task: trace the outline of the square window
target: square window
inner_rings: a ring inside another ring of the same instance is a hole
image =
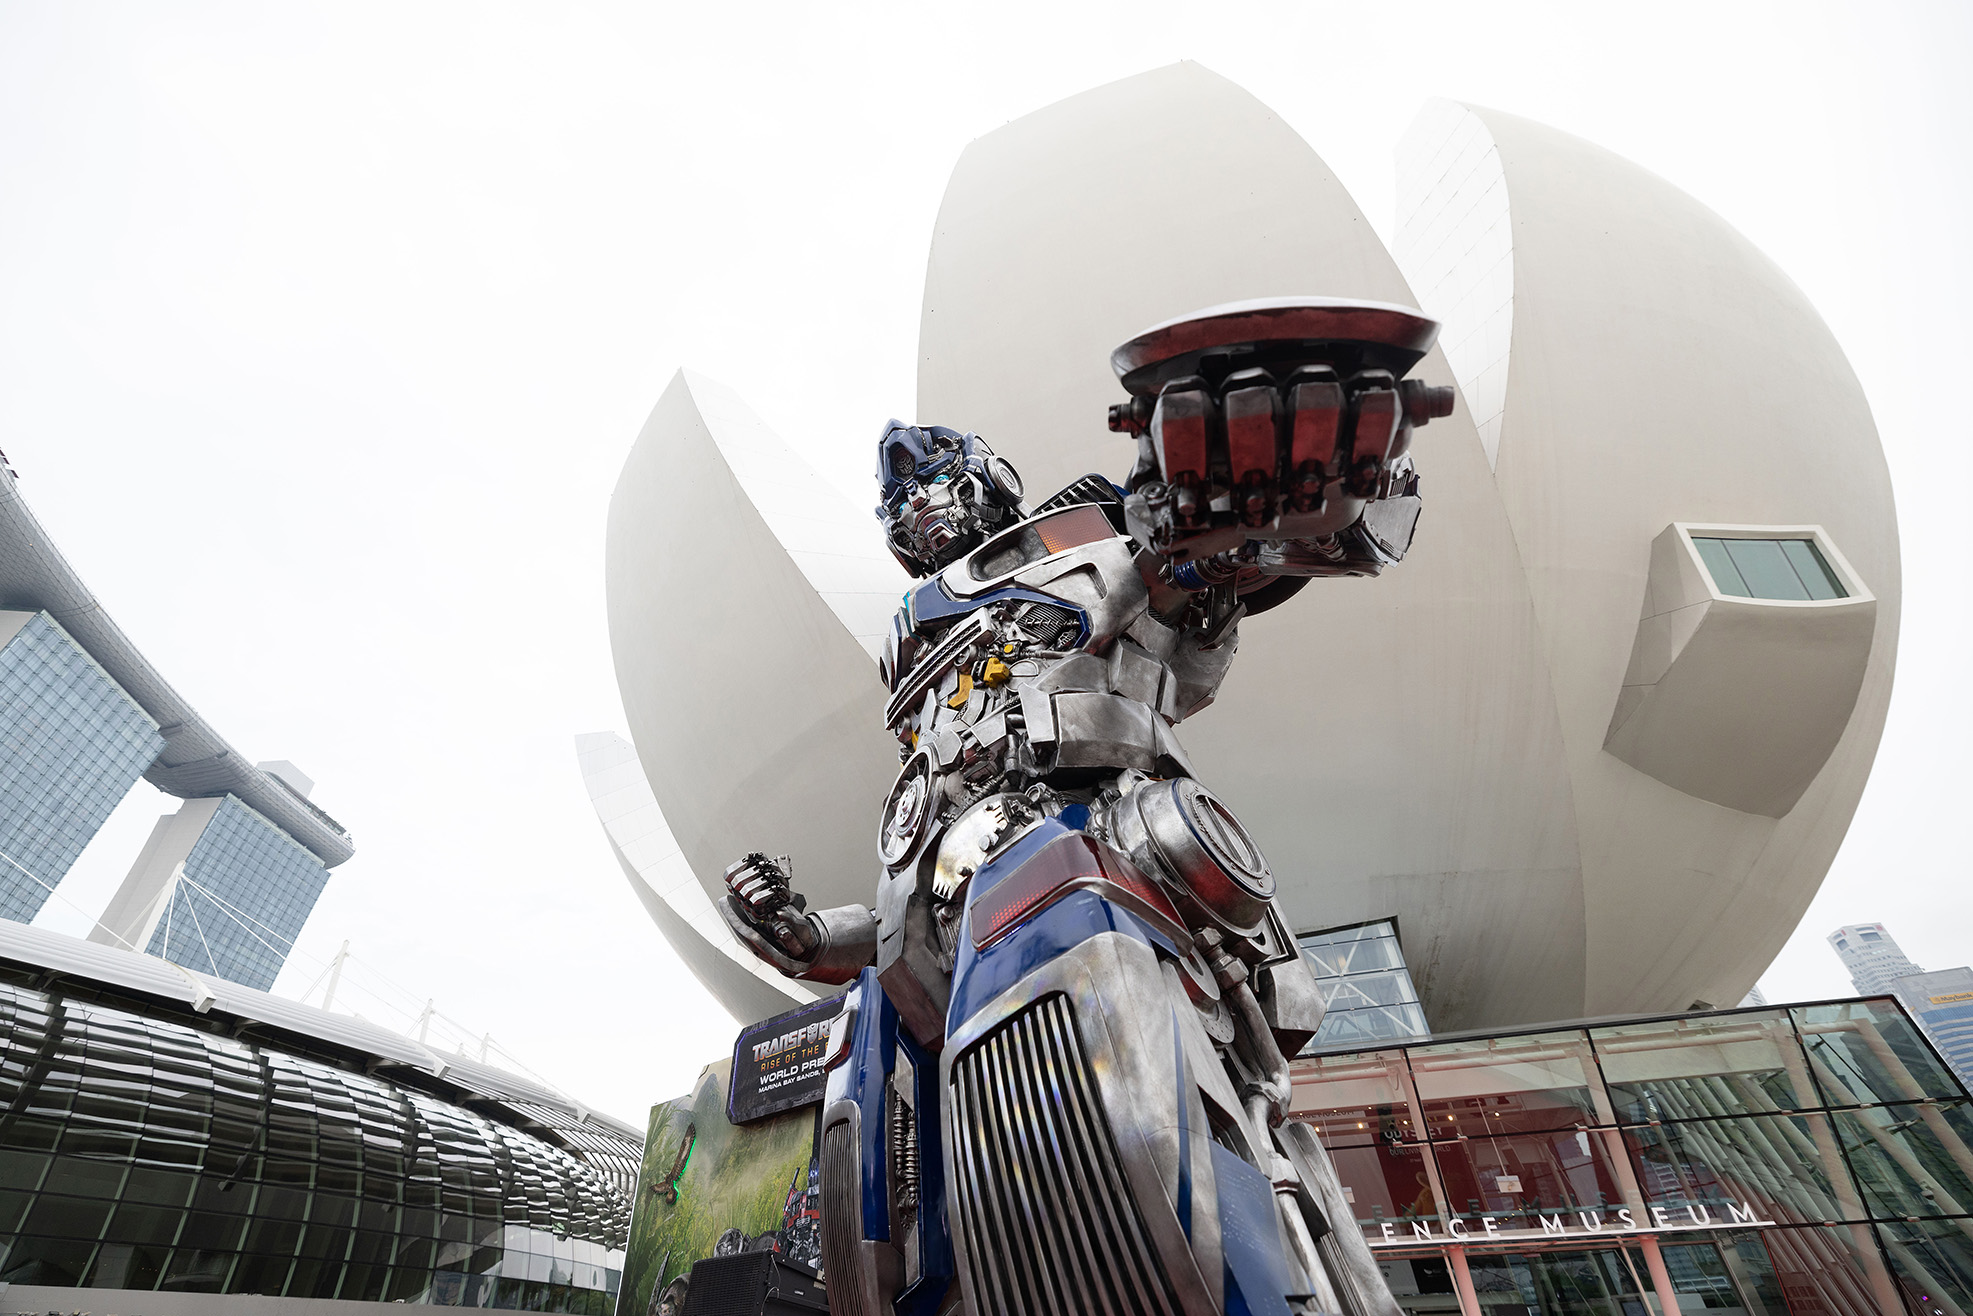
[[[126,1202],[120,1206],[105,1235],[108,1240],[125,1243],[157,1245],[167,1247],[175,1241],[179,1224],[184,1212],[176,1207],[150,1206]]]
[[[63,1238],[95,1240],[99,1238],[113,1203],[99,1199],[62,1197],[43,1193],[29,1211],[23,1226],[24,1231]]]
[[[1813,1108],[1823,1104],[1808,1077],[1808,1067],[1787,1015],[1779,1011],[1763,1014],[1743,1012],[1711,1019],[1681,1019],[1591,1029],[1591,1037],[1619,1122],[1634,1123]]]
[[[76,1287],[89,1268],[97,1248],[95,1243],[69,1239],[22,1236],[15,1241],[6,1258],[7,1276],[12,1283],[46,1285],[56,1287]]]
[[[1685,1121],[1625,1130],[1623,1136],[1648,1204],[1675,1223],[1700,1225],[1731,1219],[1734,1210],[1787,1224],[1858,1218],[1855,1209],[1846,1204],[1847,1173],[1837,1154],[1826,1115],[1806,1113]]]
[[[1719,592],[1732,597],[1790,601],[1832,600],[1850,596],[1812,539],[1797,536],[1770,538],[1743,538],[1693,534],[1693,544]]]
[[[1793,1008],[1791,1012],[1814,1063],[1811,1071],[1827,1105],[1843,1106],[1919,1100],[1930,1097],[1957,1098],[1963,1093],[1909,1020],[1891,1002],[1867,1000]]]

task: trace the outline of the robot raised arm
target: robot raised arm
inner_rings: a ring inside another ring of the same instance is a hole
[[[757,956],[788,977],[834,985],[848,983],[875,961],[878,925],[870,908],[846,905],[809,914],[804,897],[793,892],[784,867],[764,854],[750,853],[727,868],[725,877],[728,893],[719,903],[720,912],[735,936]]]

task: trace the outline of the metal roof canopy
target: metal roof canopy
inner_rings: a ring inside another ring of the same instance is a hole
[[[0,919],[0,964],[27,969],[47,988],[62,984],[85,985],[116,1007],[116,997],[137,998],[120,1007],[155,1014],[160,1002],[181,1018],[186,1011],[210,1021],[216,1030],[236,1037],[248,1035],[317,1055],[328,1053],[365,1072],[393,1071],[419,1087],[553,1142],[564,1143],[558,1129],[538,1118],[544,1112],[559,1114],[575,1124],[597,1126],[642,1145],[644,1132],[586,1107],[538,1083],[465,1057],[440,1053],[380,1026],[187,970],[166,960]]]

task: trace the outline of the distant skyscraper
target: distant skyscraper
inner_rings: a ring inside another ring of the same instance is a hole
[[[1881,924],[1844,926],[1827,938],[1842,960],[1859,995],[1896,995],[1963,1084],[1973,1090],[1973,968],[1961,967],[1927,973],[1908,959]]]
[[[1844,926],[1826,938],[1842,961],[1859,995],[1890,994],[1897,979],[1922,972],[1920,968],[1909,960],[1881,924]]]
[[[1907,976],[1898,981],[1896,992],[1963,1085],[1973,1090],[1973,968],[1961,967]]]
[[[152,954],[183,966],[262,990],[270,989],[328,878],[321,861],[235,796],[187,801],[176,814],[161,819],[90,939]]]
[[[46,612],[0,611],[0,916],[23,922],[32,920],[98,829],[166,744],[157,724]]]

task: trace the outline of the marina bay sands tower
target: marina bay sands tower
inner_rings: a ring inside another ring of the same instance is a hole
[[[21,498],[13,472],[0,463],[0,917],[28,923],[41,911],[90,841],[141,776],[185,804],[159,822],[90,939],[156,955],[186,967],[264,990],[271,986],[333,869],[354,853],[347,831],[309,799],[314,782],[285,760],[256,764],[242,756],[171,687],[100,606]]]

